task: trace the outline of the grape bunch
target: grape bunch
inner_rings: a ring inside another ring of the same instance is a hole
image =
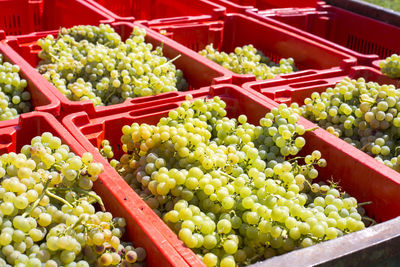
[[[194,99],[189,95],[179,108],[172,110],[155,125],[133,123],[122,127],[122,148],[124,152],[116,168],[127,182],[164,221],[178,234],[179,238],[201,258],[207,266],[233,267],[239,265],[247,265],[267,258],[338,237],[365,228],[363,214],[356,199],[339,190],[335,183],[315,183],[319,175],[318,170],[328,164],[319,151],[303,157],[297,155],[305,145],[305,140],[302,136],[307,130],[298,123],[299,115],[293,110],[282,104],[261,118],[259,127],[249,123],[245,114],[236,118],[227,118],[226,103],[218,97],[211,99]]]
[[[0,121],[8,120],[17,118],[19,114],[28,112],[33,108],[30,102],[31,96],[29,92],[24,90],[27,86],[27,81],[21,78],[19,74],[20,69],[17,65],[13,65],[8,62],[3,62],[3,57],[0,53]]]
[[[78,42],[85,40],[93,44],[102,44],[107,46],[113,48],[117,47],[121,42],[121,37],[108,25],[102,24],[98,26],[84,25],[86,26],[81,25],[68,28],[62,28],[60,33],[63,35],[68,35],[73,39]]]
[[[356,80],[345,79],[337,84],[332,88],[328,88],[320,94],[316,92],[312,93],[311,98],[306,98],[303,106],[294,105],[297,111],[305,117],[315,122],[320,126],[336,136],[341,138],[350,144],[358,148],[393,169],[400,172],[400,155],[398,154],[400,147],[399,136],[400,138],[400,90],[396,89],[394,85],[380,85],[374,82],[366,82],[364,78],[360,78]]]
[[[99,149],[96,148],[102,156],[104,159],[109,160],[111,166],[114,168],[119,164],[119,161],[115,159],[114,158],[114,154],[113,149],[108,140],[104,139],[101,143],[101,148]]]
[[[233,72],[240,74],[254,74],[258,80],[273,79],[276,75],[290,73],[296,71],[294,64],[294,60],[291,58],[285,59],[281,59],[278,64],[273,62],[260,51],[256,49],[252,44],[241,47],[236,47],[233,52],[228,54],[224,52],[220,52],[215,49],[211,43],[198,53],[206,57]]]
[[[106,212],[101,199],[92,189],[93,182],[97,180],[98,176],[103,170],[103,164],[93,162],[93,156],[89,153],[85,153],[80,157],[71,152],[68,146],[61,143],[60,138],[53,136],[50,132],[45,132],[40,136],[33,138],[30,145],[23,146],[19,154],[12,152],[1,155],[0,160],[0,266],[10,266],[47,267],[60,266],[71,267],[100,266],[132,266],[131,264],[142,262],[145,258],[146,254],[143,248],[135,248],[129,243],[125,243],[120,238],[124,235],[125,219],[114,217],[110,212]],[[97,212],[94,205],[99,205],[102,210]]]
[[[138,27],[134,27],[132,34],[124,43],[121,38],[109,25],[100,25],[99,27],[91,26],[76,26],[69,29],[62,29],[56,39],[51,35],[39,40],[38,44],[42,49],[38,56],[43,60],[39,63],[38,69],[48,81],[54,84],[57,89],[69,99],[74,101],[89,100],[96,106],[101,105],[108,105],[120,103],[127,99],[142,96],[147,96],[161,93],[186,89],[187,84],[181,71],[177,69],[173,63],[175,59],[169,60],[163,56],[161,45],[153,49],[152,44],[145,42],[146,31]]]
[[[386,59],[379,62],[379,66],[381,70],[381,72],[391,78],[400,78],[400,56],[396,54],[394,54],[389,57],[386,58]]]

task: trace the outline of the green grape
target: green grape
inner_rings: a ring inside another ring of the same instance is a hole
[[[380,68],[382,73],[390,77],[391,78],[399,78],[400,76],[400,57],[396,54],[391,55],[391,56],[386,58],[386,59],[379,62],[379,66]]]
[[[17,118],[20,114],[25,113],[31,111],[32,107],[30,102],[31,98],[30,92],[26,91],[25,90],[27,86],[27,81],[21,78],[19,74],[20,69],[17,65],[13,65],[8,62],[4,62],[1,53],[0,56],[0,120],[8,120]]]
[[[212,253],[208,253],[204,255],[203,260],[207,267],[212,267],[217,266],[218,261],[218,257],[214,254]]]
[[[23,266],[78,266],[85,267],[100,263],[118,265],[122,264],[123,258],[128,258],[127,262],[143,261],[147,255],[143,249],[137,247],[133,253],[128,249],[132,245],[121,241],[126,223],[123,218],[113,217],[111,213],[100,211],[96,212],[95,205],[99,205],[104,209],[101,199],[92,189],[92,183],[82,183],[82,179],[89,181],[96,180],[98,175],[104,170],[101,164],[92,162],[93,156],[89,153],[84,153],[82,158],[69,151],[68,146],[61,144],[61,139],[46,131],[40,136],[33,138],[30,144],[23,147],[21,152],[27,152],[18,154],[11,152],[0,157],[0,165],[8,170],[3,175],[0,185],[0,209],[2,213],[0,220],[1,227],[0,240],[1,252],[4,256],[4,265]],[[56,153],[60,154],[58,161],[52,160]],[[115,252],[108,253],[111,247]],[[78,179],[76,173],[82,176]]]
[[[397,150],[400,146],[398,141],[400,122],[398,115],[398,107],[397,102],[400,96],[400,90],[391,85],[380,85],[374,82],[366,82],[364,78],[360,78],[356,80],[352,80],[346,78],[331,88],[327,88],[325,92],[319,93],[313,92],[311,98],[305,99],[305,104],[298,109],[298,113],[315,122],[330,133],[344,140],[353,146],[358,148],[396,171],[400,171],[400,165],[397,161]],[[318,161],[318,166],[322,167],[326,165],[326,160]],[[309,174],[309,178],[317,176],[314,170]]]
[[[38,69],[48,81],[54,84],[57,89],[69,99],[73,101],[90,100],[95,106],[102,105],[110,105],[120,103],[130,98],[153,95],[161,93],[186,89],[187,84],[181,72],[173,63],[177,58],[170,60],[163,56],[162,47],[154,47],[145,41],[146,31],[138,27],[134,28],[131,36],[124,43],[111,26],[101,24],[97,26],[76,26],[66,29],[62,27],[56,40],[50,35],[37,41],[41,49],[39,56],[42,60],[39,64]],[[111,152],[108,147],[104,147],[108,157]],[[18,98],[13,98],[13,102],[18,102]]]
[[[206,46],[203,50],[199,51],[199,54],[206,57],[211,60],[212,60],[235,73],[242,74],[253,74],[260,80],[271,79],[280,74],[290,73],[297,70],[294,65],[294,62],[292,58],[284,59],[283,58],[277,63],[273,62],[260,51],[256,49],[253,45],[247,45],[235,48],[234,51],[228,54],[224,52],[220,52],[215,49],[212,44]],[[239,117],[239,122],[243,124],[248,120],[244,115],[240,115],[245,117]]]
[[[313,179],[322,178],[318,170],[328,164],[319,150],[303,157],[296,156],[307,143],[302,136],[307,130],[297,123],[301,107],[292,108],[282,104],[260,119],[260,126],[250,124],[244,115],[237,118],[227,118],[226,103],[218,97],[210,99],[194,99],[189,95],[176,110],[172,110],[155,125],[134,123],[123,127],[121,141],[125,149],[116,168],[128,183],[171,228],[185,244],[199,255],[207,266],[227,266],[246,265],[302,247],[308,246],[340,236],[338,230],[344,235],[364,228],[362,213],[358,213],[356,199],[344,197],[335,184],[313,183]],[[293,146],[292,153],[285,155]],[[110,144],[105,140],[103,146]]]

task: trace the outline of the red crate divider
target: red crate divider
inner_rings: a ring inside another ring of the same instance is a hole
[[[352,146],[321,129],[317,129],[306,134],[306,148],[301,152],[302,156],[316,149],[320,150],[323,156],[328,161],[328,167],[319,170],[321,177],[326,180],[333,178],[340,182],[341,187],[361,202],[372,200],[373,204],[366,206],[368,215],[380,222],[393,218],[400,215],[400,175],[390,168],[383,166],[375,160]],[[161,117],[166,116],[170,110],[175,109],[185,100],[185,96],[192,92],[177,92],[168,99],[149,99],[148,103],[133,104],[117,108],[113,107],[90,114],[82,112],[66,116],[61,122],[87,151],[93,152],[101,146],[101,141],[105,139],[109,140],[114,149],[115,157],[122,156],[121,142],[120,138],[122,134],[118,129],[127,124],[138,123],[156,124]],[[228,117],[236,117],[241,114],[247,114],[250,123],[256,123],[265,113],[278,104],[254,91],[250,91],[233,85],[225,85],[221,84],[203,88],[193,92],[193,98],[211,98],[215,96],[221,97],[227,104]],[[193,253],[176,240],[177,236],[167,229],[165,224],[161,223],[156,225],[164,229],[165,236],[175,245],[177,250],[194,259]],[[303,125],[308,129],[316,126],[307,120],[301,118],[299,123]],[[126,190],[133,194],[137,194],[126,185]],[[340,242],[339,238],[336,242]]]
[[[384,58],[394,53],[400,53],[400,28],[337,7],[326,5],[320,3],[316,9],[297,9],[267,10],[263,11],[251,10],[246,11],[247,15],[269,23],[271,23],[305,36],[320,43],[327,44],[337,49],[350,54],[358,58],[359,65],[366,65],[370,66],[378,57],[374,55]]]
[[[99,176],[99,180],[94,185],[94,189],[101,197],[108,211],[112,212],[114,216],[125,217],[127,224],[127,240],[134,242],[135,246],[141,246],[146,249],[147,254],[146,263],[151,266],[188,266],[187,263],[165,239],[157,229],[151,224],[143,210],[146,206],[139,197],[135,198],[126,193],[125,183],[121,178],[111,174],[114,170],[110,165],[105,164],[105,171]],[[54,135],[62,139],[63,143],[68,145],[73,152],[80,156],[87,151],[52,115],[41,112],[21,115],[19,121],[12,125],[0,128],[0,153],[19,152],[22,146],[26,144],[30,144],[32,138],[45,132],[50,132]],[[98,153],[93,153],[94,161],[99,162],[104,158]]]
[[[311,96],[312,92],[324,92],[329,87],[334,87],[339,82],[345,78],[348,77],[352,79],[357,79],[361,77],[366,79],[366,81],[372,81],[381,84],[392,84],[400,88],[400,80],[391,79],[383,74],[379,71],[370,67],[357,66],[351,68],[350,71],[341,71],[343,70],[321,72],[313,76],[311,76],[306,80],[294,79],[271,81],[250,82],[243,85],[244,88],[258,92],[271,99],[279,103],[291,104],[291,103],[296,102],[300,104],[304,104],[304,99]]]
[[[173,0],[164,1],[162,0],[115,0],[111,1],[107,0],[85,0],[98,9],[107,13],[118,21],[123,21],[132,22],[135,20],[151,20],[155,19],[166,20],[173,20],[179,18],[186,18],[202,16],[209,18],[217,18],[226,13],[226,8],[218,4],[211,0],[193,0],[189,1]]]
[[[18,65],[20,69],[19,74],[21,78],[27,80],[27,86],[25,90],[29,91],[31,95],[31,103],[34,111],[38,111],[47,112],[55,116],[59,116],[61,107],[60,102],[46,86],[38,78],[38,73],[36,74],[30,71],[30,67],[28,63],[22,58],[10,47],[6,44],[0,43],[0,52],[3,56],[3,62],[9,62],[12,64]],[[18,122],[18,118],[10,120],[0,121],[0,127],[12,125]]]
[[[288,77],[299,76],[306,76],[311,74],[315,74],[317,70],[328,69],[335,67],[340,67],[345,69],[356,64],[356,59],[353,57],[344,53],[271,24],[265,23],[241,14],[227,14],[222,20],[210,20],[202,19],[187,21],[183,21],[172,23],[162,23],[151,21],[143,21],[137,22],[156,31],[162,31],[169,37],[197,52],[202,49],[208,44],[213,43],[215,48],[228,53],[233,51],[235,47],[252,44],[277,63],[280,58],[285,58],[290,57],[294,58],[295,64],[301,71],[295,73],[291,73]],[[232,76],[234,84],[240,85],[246,82],[255,80],[255,76],[250,74],[245,75],[241,74],[236,74],[229,71]],[[225,68],[212,61],[207,59],[209,65],[222,70],[226,70]]]
[[[232,79],[229,70],[222,69],[217,66],[210,65],[208,60],[194,52],[162,35],[149,29],[146,29],[147,33],[146,37],[146,41],[153,44],[154,46],[163,44],[163,52],[165,57],[173,58],[181,54],[181,57],[174,62],[178,69],[182,70],[185,78],[189,84],[189,90],[193,90],[197,88],[219,83],[230,83]],[[9,45],[23,57],[30,65],[30,71],[37,74],[37,80],[44,84],[61,102],[61,117],[74,112],[83,111],[94,112],[95,109],[101,109],[104,107],[94,107],[91,101],[71,101],[58,90],[54,85],[49,82],[35,69],[39,62],[38,53],[41,49],[37,44],[37,40],[51,34],[57,37],[58,31],[49,31],[47,32],[39,32],[25,35],[9,37],[2,41]],[[115,22],[110,25],[121,35],[123,40],[127,39],[131,33],[135,24],[124,22]],[[122,105],[130,101],[138,101],[136,100],[126,100]],[[159,95],[161,97],[164,95],[169,93],[164,93]],[[143,27],[141,24],[135,26]]]
[[[65,0],[61,1],[49,0],[2,0],[0,3],[0,29],[4,30],[7,35],[18,35],[47,30],[57,30],[61,27],[70,27],[74,25],[96,24],[101,23],[113,22],[113,18],[105,12],[102,11],[95,8],[84,0]]]

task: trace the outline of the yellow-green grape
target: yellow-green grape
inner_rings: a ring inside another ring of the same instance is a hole
[[[0,54],[0,121],[8,120],[17,118],[21,113],[25,113],[31,111],[32,106],[30,102],[31,96],[29,92],[25,90],[27,86],[27,81],[21,78],[19,74],[20,69],[17,65],[13,65],[8,62],[3,62],[3,56],[4,55]]]
[[[120,103],[127,99],[142,96],[148,96],[171,91],[185,90],[187,85],[182,73],[172,62],[176,59],[169,60],[163,56],[162,47],[153,48],[152,44],[145,42],[146,31],[138,27],[134,28],[132,34],[125,42],[121,41],[121,37],[108,25],[97,26],[78,26],[61,30],[57,39],[50,35],[45,38],[38,40],[38,44],[42,49],[38,56],[43,60],[39,63],[38,69],[48,81],[54,84],[57,89],[69,99],[74,101],[91,100],[95,106],[102,105],[108,105]]]
[[[201,258],[207,266],[229,266],[248,265],[260,260],[338,237],[365,228],[364,218],[355,199],[338,190],[336,184],[314,183],[319,174],[318,169],[326,166],[327,162],[318,150],[304,157],[296,157],[307,142],[302,136],[307,130],[298,123],[298,105],[295,110],[283,104],[267,113],[259,122],[259,126],[248,123],[246,115],[241,115],[237,118],[227,118],[226,103],[218,97],[211,99],[196,99],[188,96],[178,109],[172,110],[155,125],[133,123],[122,127],[122,148],[124,152],[117,169],[127,182],[164,221],[177,234],[179,238]]]
[[[101,143],[101,148],[99,151],[102,156],[106,159],[109,160],[110,164],[113,168],[117,168],[118,164],[120,164],[120,162],[118,160],[114,159],[114,154],[113,149],[108,140],[104,139]]]
[[[351,80],[348,77],[337,84],[332,88],[328,88],[325,92],[319,93],[315,92],[311,94],[311,98],[306,98],[303,106],[296,110],[298,113],[315,122],[324,129],[363,151],[396,171],[400,171],[400,158],[398,157],[400,130],[399,104],[400,96],[400,90],[393,85],[380,85],[374,82],[367,82],[362,78],[355,80]]]
[[[0,240],[1,257],[0,264],[6,266],[68,266],[85,267],[99,265],[127,266],[126,264],[136,262],[140,267],[147,256],[143,248],[135,248],[129,243],[120,241],[125,231],[126,221],[122,218],[113,217],[111,213],[104,210],[104,206],[101,199],[92,189],[93,183],[103,171],[103,165],[93,162],[93,156],[89,153],[85,153],[80,157],[74,154],[67,145],[62,144],[61,139],[46,131],[40,136],[34,137],[29,144],[23,146],[20,153],[11,152],[0,156],[0,211],[1,215],[0,220],[1,227]],[[99,205],[103,211],[96,211],[95,205]]]
[[[63,35],[67,35],[71,36],[74,40],[78,42],[82,40],[86,40],[91,43],[96,44],[98,43],[106,45],[110,47],[114,47],[118,46],[121,42],[121,38],[114,30],[110,25],[105,24],[101,24],[98,26],[84,25],[80,25],[69,28],[62,28],[60,33]]]
[[[379,66],[381,70],[382,73],[390,77],[391,78],[400,78],[400,56],[396,54],[394,54],[389,57],[386,58],[386,59],[379,62]]]
[[[214,49],[212,44],[205,46],[205,49],[200,51],[199,54],[205,56],[233,72],[240,74],[253,74],[260,80],[271,79],[280,74],[290,73],[296,71],[294,64],[294,60],[292,58],[284,59],[283,58],[277,63],[273,62],[260,51],[256,49],[252,44],[241,47],[236,47],[233,52],[228,54],[224,52],[220,52]]]
[[[101,147],[100,152],[103,157],[107,159],[112,159],[114,156],[113,149],[111,145],[110,147],[110,142],[106,139],[101,142]]]

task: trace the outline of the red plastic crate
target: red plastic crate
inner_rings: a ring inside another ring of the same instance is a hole
[[[39,73],[31,73],[29,64],[14,51],[8,45],[0,43],[0,52],[3,56],[3,62],[9,62],[13,64],[20,66],[19,76],[27,81],[27,86],[25,90],[29,91],[31,95],[31,103],[34,111],[38,111],[47,112],[55,116],[59,116],[61,107],[60,102],[46,87],[38,78]],[[18,118],[13,120],[0,121],[0,128],[8,125],[12,125],[18,122]]]
[[[150,266],[188,266],[187,263],[165,239],[158,230],[147,217],[144,211],[147,206],[137,197],[132,197],[126,189],[126,185],[122,178],[111,175],[114,170],[110,165],[105,165],[105,171],[99,176],[99,180],[95,182],[94,189],[102,198],[107,210],[113,213],[113,215],[126,218],[127,225],[125,239],[134,242],[134,246],[140,246],[146,249],[147,254],[146,263]],[[40,135],[44,132],[50,132],[54,135],[62,139],[63,143],[68,145],[73,152],[80,156],[86,151],[56,119],[52,115],[41,112],[21,115],[19,121],[12,125],[0,128],[0,154],[11,152],[19,152],[22,146],[29,144],[33,137]],[[102,156],[97,153],[93,153],[94,161],[101,162]]]
[[[279,62],[280,58],[294,57],[295,64],[301,71],[281,76],[283,77],[295,77],[306,76],[317,73],[317,70],[328,69],[335,67],[340,67],[345,69],[357,63],[355,58],[342,52],[308,39],[302,36],[283,29],[279,27],[256,20],[240,14],[228,14],[221,20],[208,20],[202,19],[169,23],[162,23],[151,21],[143,21],[137,22],[156,31],[162,31],[169,37],[197,52],[205,48],[206,45],[213,43],[215,48],[228,53],[233,51],[235,47],[252,44],[275,62]],[[232,76],[234,84],[240,85],[245,82],[255,80],[255,75],[250,75],[236,74],[230,71],[228,71]],[[209,65],[226,71],[225,68],[212,61],[207,59]]]
[[[320,170],[321,177],[327,180],[334,178],[339,181],[341,187],[361,202],[372,200],[373,204],[366,206],[368,215],[380,222],[393,218],[400,215],[400,175],[392,169],[384,166],[352,146],[321,129],[306,133],[305,138],[307,143],[305,149],[301,152],[302,156],[316,149],[320,150],[323,156],[328,162],[327,167]],[[149,97],[147,102],[138,103],[130,105],[115,107],[89,114],[84,112],[68,115],[61,122],[87,151],[94,151],[101,146],[101,141],[105,139],[109,140],[114,149],[115,156],[118,157],[122,155],[121,143],[120,138],[123,133],[119,130],[125,124],[140,123],[156,124],[160,118],[166,116],[170,110],[176,109],[190,92],[175,92],[168,98]],[[191,92],[194,98],[210,98],[217,96],[221,97],[227,104],[228,117],[236,117],[241,114],[247,114],[250,123],[258,124],[258,120],[267,112],[279,104],[253,91],[245,91],[241,88],[234,85],[216,85]],[[176,235],[166,228],[165,232],[171,243],[176,244],[177,250],[194,259],[194,254],[180,243],[176,241]],[[308,128],[316,127],[313,123],[301,118],[299,123]],[[367,229],[367,233],[379,239],[375,231]],[[315,263],[320,259],[316,257],[311,260]],[[332,242],[341,242],[340,238]],[[194,262],[191,266],[198,266]],[[285,254],[282,258],[284,264]]]
[[[368,1],[362,0],[345,0],[347,1],[339,0],[331,0],[327,1],[330,5],[339,7],[377,20],[379,20],[395,26],[400,27],[400,18],[398,10],[395,10],[397,2],[393,0],[386,1],[390,3],[389,5],[394,9],[382,7],[386,5],[385,1],[375,1],[367,0]],[[393,2],[392,6],[391,3],[389,2]]]
[[[303,35],[311,39],[321,43],[327,43],[333,47],[357,57],[359,65],[366,65],[370,66],[378,57],[371,54],[375,54],[382,58],[384,58],[394,53],[400,53],[400,28],[337,7],[320,4],[317,9],[285,9],[272,11],[268,10],[263,11],[251,10],[245,12],[250,16],[271,24],[275,19],[275,24],[287,29]]]
[[[229,71],[217,67],[209,66],[208,60],[179,44],[147,28],[146,41],[156,46],[163,44],[163,55],[171,59],[181,54],[181,57],[174,62],[178,69],[182,70],[185,78],[189,84],[188,91],[216,83],[230,83],[232,78]],[[92,112],[96,109],[101,109],[105,107],[94,107],[91,101],[71,101],[66,97],[52,84],[39,74],[35,68],[39,62],[38,53],[41,49],[37,44],[37,40],[51,34],[57,37],[58,31],[51,31],[47,32],[39,32],[26,35],[8,37],[3,41],[12,47],[16,51],[30,64],[29,68],[31,72],[38,74],[37,80],[44,84],[61,102],[61,117],[69,113],[86,110]],[[115,22],[110,25],[121,35],[123,40],[128,38],[132,31],[134,24],[123,22]],[[135,100],[127,100],[123,103],[128,103]],[[141,25],[136,26],[143,27]]]
[[[227,12],[232,13],[239,13],[243,12],[247,10],[256,8],[261,10],[273,8],[278,8],[301,7],[315,7],[319,0],[300,0],[302,1],[294,0],[215,0],[215,2],[224,6],[227,8]]]
[[[70,27],[78,24],[94,24],[112,22],[113,18],[106,13],[95,8],[83,0],[65,0],[61,1],[49,0],[0,0],[0,29],[5,31],[6,35],[17,35],[40,31],[51,30],[57,30],[61,27]]]
[[[307,81],[301,81],[294,79],[291,81],[284,80],[272,82],[266,81],[245,83],[243,87],[263,95],[279,103],[289,104],[296,102],[303,105],[305,98],[310,97],[313,92],[323,92],[329,87],[333,87],[342,80],[347,77],[353,79],[363,78],[367,81],[376,82],[380,84],[392,84],[400,88],[400,80],[394,80],[383,75],[378,71],[370,67],[355,66],[349,72],[339,71],[320,73],[313,78]],[[351,160],[344,157],[346,153],[359,161],[354,167],[356,172],[361,171],[358,178],[363,181],[359,184],[354,186],[365,189],[364,170],[360,168],[370,168],[374,169],[388,180],[396,181],[400,178],[400,174],[381,163],[360,150],[320,128],[325,134],[325,139],[330,139],[332,143],[343,149],[343,158],[338,156],[336,160],[347,166]],[[375,182],[382,182],[373,179],[367,181],[376,187],[376,192],[370,192],[376,195],[383,194],[395,194],[395,190],[390,192],[386,187],[381,187]],[[388,207],[388,210],[382,207],[382,213],[392,209]],[[379,203],[380,200],[371,200],[374,202]],[[350,173],[352,171],[346,170]]]
[[[268,81],[250,82],[243,85],[244,88],[258,92],[279,103],[291,104],[291,103],[296,102],[300,104],[304,104],[304,99],[311,96],[312,92],[316,92],[320,93],[325,91],[329,87],[333,87],[342,80],[347,77],[352,79],[365,78],[366,81],[372,81],[381,84],[392,84],[400,88],[400,80],[391,79],[381,73],[381,72],[370,67],[357,66],[351,68],[350,71],[325,71],[310,77],[306,82],[298,79]]]
[[[118,21],[126,21],[133,22],[133,20],[149,20],[158,19],[173,20],[179,17],[185,17],[202,16],[210,18],[217,18],[226,13],[226,8],[215,3],[215,1],[209,0],[192,0],[188,1],[174,0],[162,1],[164,0],[115,0],[111,1],[107,0],[84,0],[99,9],[106,12]]]

